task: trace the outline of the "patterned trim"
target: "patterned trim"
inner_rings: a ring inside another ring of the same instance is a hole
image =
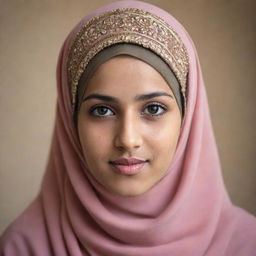
[[[161,57],[168,64],[175,74],[181,86],[181,90],[184,98],[184,102],[186,103],[185,92],[186,94],[186,85],[189,62],[187,53],[183,43],[175,31],[162,19],[146,11],[134,8],[126,8],[122,9],[118,9],[107,12],[90,20],[88,23],[84,24],[80,31],[78,32],[69,52],[67,64],[68,70],[68,81],[71,88],[72,99],[73,108],[76,102],[77,86],[80,78],[90,60],[99,52],[103,49],[114,44],[126,42],[140,45],[151,50]]]

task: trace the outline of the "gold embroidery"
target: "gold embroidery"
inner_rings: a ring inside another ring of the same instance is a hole
[[[175,31],[162,19],[146,11],[134,8],[126,8],[122,9],[118,9],[107,12],[90,20],[89,22],[85,24],[77,34],[75,39],[70,49],[67,62],[68,72],[68,79],[72,95],[72,104],[74,108],[77,91],[77,86],[80,78],[90,60],[101,50],[111,45],[124,42],[137,44],[142,46],[151,50],[161,57],[162,57],[171,68],[175,74],[180,83],[182,93],[184,98],[184,102],[186,102],[185,94],[186,90],[186,83],[189,63],[187,53],[183,43]]]

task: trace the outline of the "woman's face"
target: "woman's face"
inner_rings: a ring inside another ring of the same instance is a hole
[[[159,181],[165,174],[172,160],[180,133],[181,117],[179,109],[172,91],[162,76],[153,67],[138,59],[124,55],[110,59],[99,67],[87,84],[83,102],[78,115],[78,131],[85,159],[89,170],[96,180],[108,190],[122,196],[134,196],[142,194],[147,191]]]

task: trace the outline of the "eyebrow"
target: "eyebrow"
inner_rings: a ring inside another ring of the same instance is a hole
[[[143,101],[157,97],[161,96],[165,96],[169,97],[173,99],[173,97],[172,95],[165,92],[153,92],[151,93],[138,95],[134,97],[135,101]],[[110,96],[102,94],[95,93],[86,97],[83,101],[86,101],[90,99],[97,99],[105,101],[118,103],[120,101],[117,98]]]

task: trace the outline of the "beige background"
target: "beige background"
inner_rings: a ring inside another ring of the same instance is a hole
[[[84,0],[50,0],[1,0],[0,5],[0,233],[14,219],[18,216],[34,197],[38,191],[46,163],[53,125],[56,95],[55,84],[55,68],[58,52],[64,39],[73,26],[85,15],[96,8],[112,1]],[[256,177],[255,162],[256,142],[255,138],[256,124],[255,120],[256,114],[256,78],[255,74],[256,58],[256,31],[255,0],[164,0],[152,1],[147,1],[157,5],[173,14],[187,29],[196,44],[201,62],[212,115],[212,119],[222,164],[224,179],[232,200],[237,204],[256,215]]]

